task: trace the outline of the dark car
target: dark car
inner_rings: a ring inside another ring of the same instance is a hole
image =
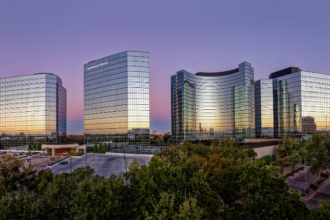
[[[66,161],[62,161],[58,164],[63,165],[65,165],[69,163]]]

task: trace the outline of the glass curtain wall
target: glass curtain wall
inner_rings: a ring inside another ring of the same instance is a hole
[[[66,134],[66,90],[62,85],[61,79],[54,74],[42,73],[38,74],[14,77],[0,79],[0,132],[1,134],[0,141],[2,149],[11,149],[15,148],[26,149],[28,143],[59,143],[65,140]]]
[[[274,136],[274,127],[273,125],[274,121],[273,98],[273,80],[259,80],[255,82],[255,114],[256,138],[273,138]]]
[[[329,126],[330,124],[328,119],[330,115],[330,76],[325,74],[303,71],[295,67],[291,67],[271,74],[269,80],[260,80],[255,83],[256,97],[256,137],[270,137],[271,132],[269,127],[269,134],[268,130],[269,125],[272,125],[274,137],[277,138],[289,136],[294,136],[298,138],[310,138],[312,134],[318,133],[329,136]],[[268,123],[272,117],[271,108],[273,108],[273,123]],[[273,101],[273,105],[268,104]]]
[[[84,124],[85,140],[88,145],[96,143],[104,143],[111,144],[112,147],[119,147],[129,145],[142,145],[150,143],[149,136],[149,56],[148,52],[139,52],[127,51],[84,64]]]
[[[217,140],[225,138],[230,135],[241,141],[244,137],[255,137],[255,130],[254,89],[254,70],[248,62],[242,62],[237,69],[229,71],[217,73],[198,73],[195,75],[183,70],[178,72],[171,77],[171,100],[172,134],[172,143],[178,144],[186,140]]]

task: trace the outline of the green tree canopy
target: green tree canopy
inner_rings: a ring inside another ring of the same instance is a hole
[[[327,137],[323,135],[316,134],[312,136],[312,138],[306,143],[305,152],[305,158],[307,162],[307,165],[311,166],[310,167],[310,171],[315,174],[319,172],[321,170],[327,167],[329,168],[330,166],[330,141]]]

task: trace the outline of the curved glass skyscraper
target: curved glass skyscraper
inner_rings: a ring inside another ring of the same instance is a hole
[[[5,78],[0,79],[0,131],[1,135],[0,140],[1,145],[0,148],[27,147],[28,143],[33,143],[37,142],[44,143],[59,143],[66,139],[67,126],[66,109],[66,90],[62,85],[62,80],[56,75],[49,73],[39,73],[37,74],[29,75]]]
[[[204,139],[213,140],[217,140],[225,138],[230,135],[237,140],[242,140],[243,138],[255,136],[254,83],[254,71],[249,62],[244,62],[239,64],[239,68],[223,72],[209,73],[201,72],[192,74],[184,70],[178,72],[171,77],[171,106],[172,128],[172,143],[179,143],[185,140],[200,140]]]

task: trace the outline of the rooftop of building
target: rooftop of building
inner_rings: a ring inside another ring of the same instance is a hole
[[[95,60],[90,61],[83,65],[86,65],[102,59],[113,56],[127,52],[137,52],[144,53],[148,53],[150,52],[142,51],[135,51],[128,50],[124,51],[110,55],[100,58],[99,58]]]
[[[290,67],[288,68],[287,68],[274,72],[269,75],[269,79],[272,79],[287,75],[301,71],[303,71],[300,68],[296,67]]]
[[[239,72],[239,68],[237,68],[232,70],[220,72],[200,72],[196,73],[196,75],[201,76],[207,76],[211,77],[216,76],[222,76],[229,75],[234,73]]]
[[[194,75],[203,76],[211,77],[222,76],[228,75],[239,72],[239,68],[241,67],[245,65],[251,66],[251,64],[245,61],[241,63],[240,63],[238,68],[230,70],[219,72],[198,72]]]
[[[1,79],[7,79],[12,78],[23,77],[27,76],[40,75],[45,74],[52,75],[56,76],[61,79],[58,75],[51,73],[41,72],[43,73],[36,73],[23,75],[13,76],[0,78]]]

